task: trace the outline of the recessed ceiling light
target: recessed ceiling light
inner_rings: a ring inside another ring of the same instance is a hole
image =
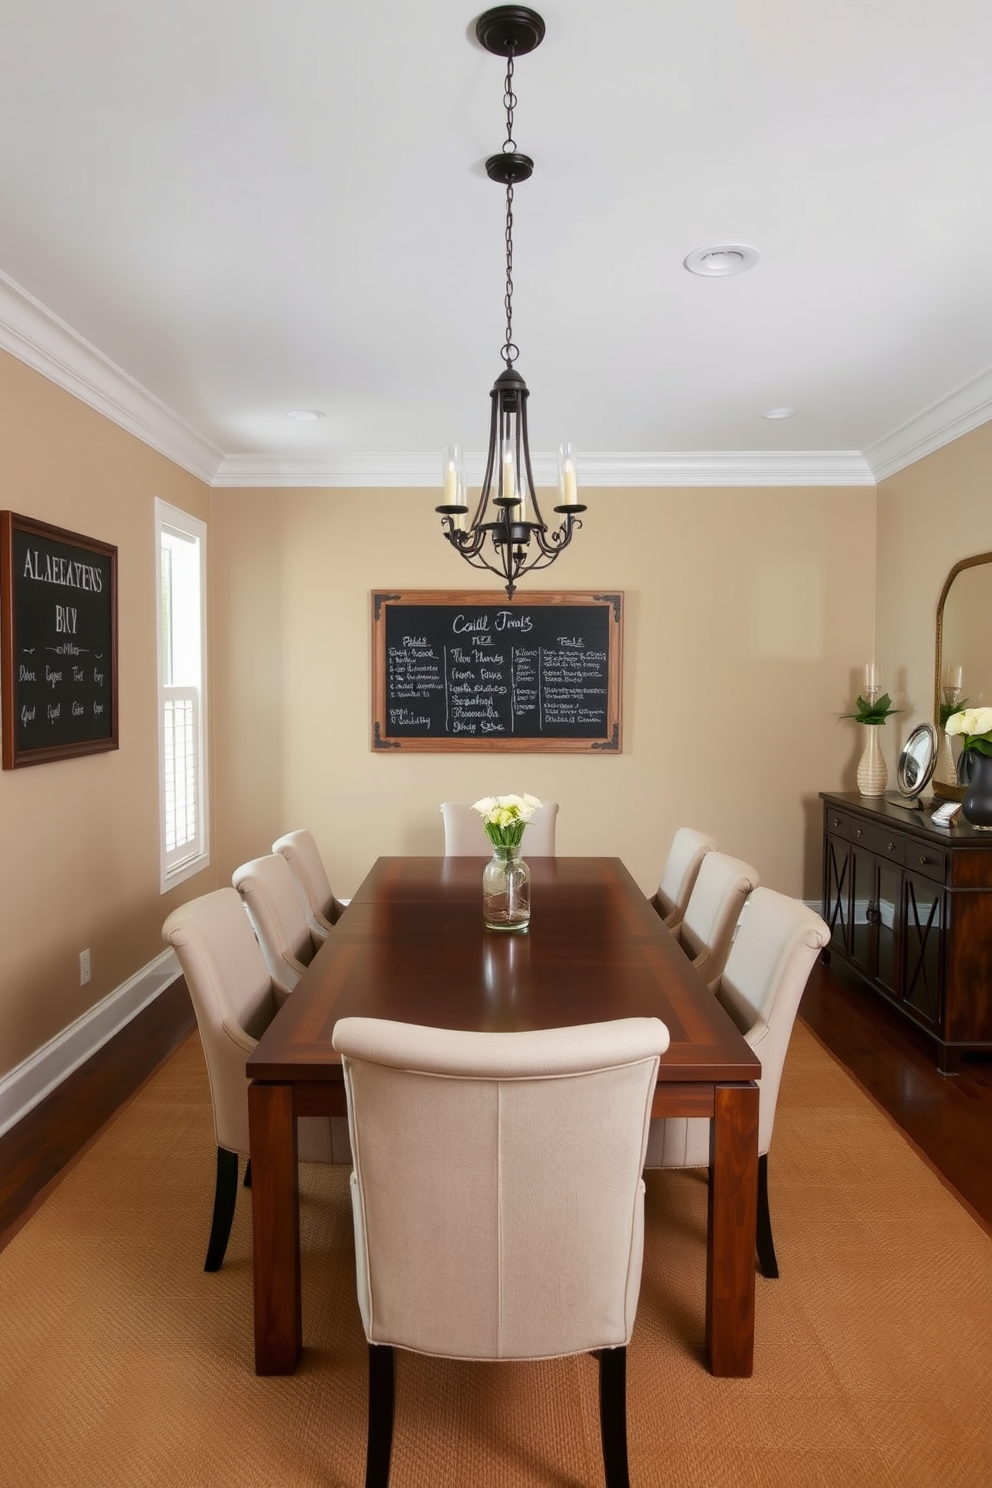
[[[688,271],[697,275],[711,277],[727,276],[743,272],[755,265],[759,259],[758,251],[748,246],[737,244],[723,244],[695,250],[684,259],[684,266]]]
[[[314,422],[324,419],[325,415],[322,411],[309,409],[296,409],[289,411],[287,416],[290,418],[300,422]]]
[[[790,418],[795,414],[796,410],[790,407],[776,407],[765,411],[762,415],[763,418],[770,420],[777,420]]]

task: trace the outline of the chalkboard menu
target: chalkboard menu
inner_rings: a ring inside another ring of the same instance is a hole
[[[566,752],[620,753],[621,746],[622,593],[538,593],[507,600],[503,593],[410,591],[372,593],[372,750]]]
[[[2,765],[7,769],[118,748],[117,665],[117,547],[6,511],[0,512],[0,647],[2,674]]]

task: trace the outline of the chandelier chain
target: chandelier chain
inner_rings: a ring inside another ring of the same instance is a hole
[[[506,268],[504,305],[506,318],[505,341],[501,355],[508,369],[512,366],[519,356],[519,350],[512,339],[513,259],[513,240],[512,236],[513,222],[513,182],[506,182],[506,211],[505,232]],[[514,112],[517,100],[513,87],[513,52],[507,57],[507,68],[504,89],[504,104],[506,111],[506,138],[502,151],[507,154],[517,151],[513,134]]]

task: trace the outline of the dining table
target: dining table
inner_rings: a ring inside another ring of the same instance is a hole
[[[619,857],[530,857],[532,918],[526,932],[491,931],[483,926],[481,883],[485,857],[388,856],[378,859],[247,1060],[252,1199],[255,1371],[261,1376],[293,1373],[302,1347],[302,1293],[296,1120],[303,1116],[345,1116],[347,1109],[340,1056],[332,1048],[333,1027],[340,1017],[359,1015],[447,1028],[501,1032],[576,1025],[635,1016],[659,1017],[669,1029],[670,1045],[660,1061],[652,1108],[653,1117],[704,1117],[711,1122],[705,1266],[705,1354],[713,1375],[750,1377],[753,1366],[760,1062]]]

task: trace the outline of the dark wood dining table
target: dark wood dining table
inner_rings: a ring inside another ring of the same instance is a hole
[[[653,1115],[707,1117],[711,1128],[705,1291],[705,1344],[710,1368],[716,1376],[750,1376],[753,1366],[759,1062],[618,857],[531,858],[532,914],[528,932],[507,934],[483,929],[480,884],[485,858],[380,857],[247,1062],[252,1183],[255,1368],[260,1375],[293,1373],[302,1347],[302,1306],[296,1117],[347,1114],[342,1069],[330,1040],[338,1017],[362,1015],[457,1029],[507,1031],[575,1025],[631,1016],[658,1016],[668,1027],[672,1043],[661,1059]]]

